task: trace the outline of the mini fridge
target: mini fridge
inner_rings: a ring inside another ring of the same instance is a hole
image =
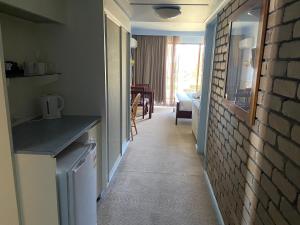
[[[78,143],[74,143],[64,151],[62,155],[58,157],[57,164],[58,193],[59,197],[60,221],[60,225],[97,225],[97,201],[96,203],[97,195],[97,161],[96,144],[88,144],[86,145]]]

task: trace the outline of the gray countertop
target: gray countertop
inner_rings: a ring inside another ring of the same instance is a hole
[[[60,119],[48,120],[30,121],[14,127],[12,131],[13,135],[13,139],[14,149],[15,153],[28,154],[51,155],[49,156],[55,157],[69,145],[81,136],[87,131],[100,121],[100,117],[88,116],[65,116]]]

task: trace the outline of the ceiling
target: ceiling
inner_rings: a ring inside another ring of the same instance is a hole
[[[205,27],[205,23],[210,16],[217,8],[221,3],[227,0],[114,0],[123,10],[127,14],[131,20],[133,29],[150,29],[168,31],[203,31]],[[175,18],[171,19],[163,19],[158,16],[152,7],[158,6],[162,6],[169,5],[173,5],[180,6],[182,14]]]

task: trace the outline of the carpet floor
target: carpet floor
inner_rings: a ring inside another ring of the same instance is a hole
[[[171,108],[157,108],[151,120],[139,120],[137,124],[138,128],[138,135],[134,136],[134,141],[130,143],[129,147],[109,187],[105,196],[100,202],[98,217],[99,225],[217,225],[217,219],[211,203],[208,189],[205,182],[202,158],[196,153],[195,146],[195,141],[191,129],[191,120],[179,120],[178,126],[175,126],[175,114]]]

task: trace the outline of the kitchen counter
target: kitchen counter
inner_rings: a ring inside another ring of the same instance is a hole
[[[14,148],[15,153],[24,154],[28,154],[49,155],[55,157],[68,146],[73,142],[80,137],[91,128],[100,121],[101,117],[89,116],[65,116],[59,119],[49,120],[30,121],[14,127],[12,131]]]

